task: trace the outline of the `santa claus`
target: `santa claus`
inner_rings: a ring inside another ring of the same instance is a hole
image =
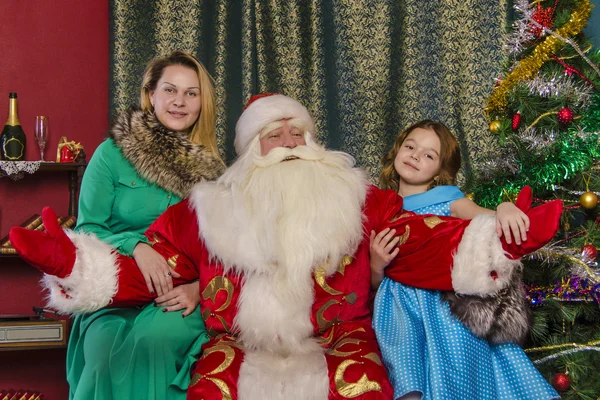
[[[306,108],[295,100],[277,93],[253,97],[236,125],[235,149],[239,157],[218,181],[197,184],[188,199],[168,209],[146,232],[153,246],[181,277],[173,278],[176,284],[199,278],[201,312],[212,339],[205,346],[193,374],[187,397],[192,400],[209,399],[389,399],[393,396],[373,333],[368,305],[370,292],[369,233],[391,226],[402,234],[401,251],[391,268],[394,277],[411,286],[434,282],[435,289],[455,289],[468,294],[494,294],[508,285],[514,269],[520,264],[516,259],[546,243],[556,232],[561,209],[557,202],[527,211],[531,221],[528,241],[520,246],[505,244],[495,235],[495,220],[484,216],[472,222],[440,217],[417,216],[402,211],[402,199],[392,191],[382,191],[370,185],[361,169],[354,168],[354,159],[345,153],[327,150],[313,141],[314,123]],[[137,305],[153,299],[136,264],[93,236],[69,231],[65,234],[57,225],[50,209],[43,210],[46,233],[13,228],[9,237],[21,256],[46,274],[44,280],[49,292],[49,306],[69,314],[90,311],[103,307]]]

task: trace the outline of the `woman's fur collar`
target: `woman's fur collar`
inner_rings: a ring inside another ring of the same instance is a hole
[[[205,146],[192,143],[186,134],[169,130],[160,123],[152,113],[144,112],[138,109],[132,109],[121,114],[117,119],[109,131],[109,135],[121,149],[123,155],[134,167],[143,178],[180,197],[187,197],[195,183],[206,180],[214,180],[222,174],[225,168],[224,163],[213,155]]]

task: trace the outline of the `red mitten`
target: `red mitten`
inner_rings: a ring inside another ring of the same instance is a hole
[[[46,231],[44,232],[17,227],[10,228],[9,236],[10,242],[22,258],[36,268],[44,273],[62,278],[71,274],[76,258],[76,249],[73,243],[68,237],[58,223],[56,213],[49,207],[45,207],[42,211],[42,220]]]
[[[511,244],[506,243],[504,236],[501,237],[502,248],[507,252],[509,258],[516,259],[535,251],[547,244],[556,234],[560,225],[560,220],[563,209],[563,204],[561,200],[553,200],[537,207],[531,208],[532,198],[532,191],[529,186],[525,186],[519,194],[516,200],[516,206],[527,214],[530,220],[530,228],[527,234],[527,240],[518,245],[513,241]]]

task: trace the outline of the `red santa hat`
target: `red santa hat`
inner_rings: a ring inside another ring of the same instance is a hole
[[[234,144],[237,155],[243,154],[254,137],[260,134],[263,129],[270,123],[284,119],[294,119],[294,126],[305,132],[314,133],[314,122],[307,109],[296,100],[284,95],[276,93],[263,93],[251,97],[245,107],[243,112],[236,125],[236,135]]]

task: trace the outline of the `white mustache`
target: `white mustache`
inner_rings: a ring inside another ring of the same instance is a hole
[[[300,159],[308,161],[321,161],[325,156],[325,151],[323,150],[311,148],[307,145],[303,145],[291,148],[280,147],[272,149],[266,156],[256,156],[254,159],[254,164],[258,167],[268,167],[287,160]]]

